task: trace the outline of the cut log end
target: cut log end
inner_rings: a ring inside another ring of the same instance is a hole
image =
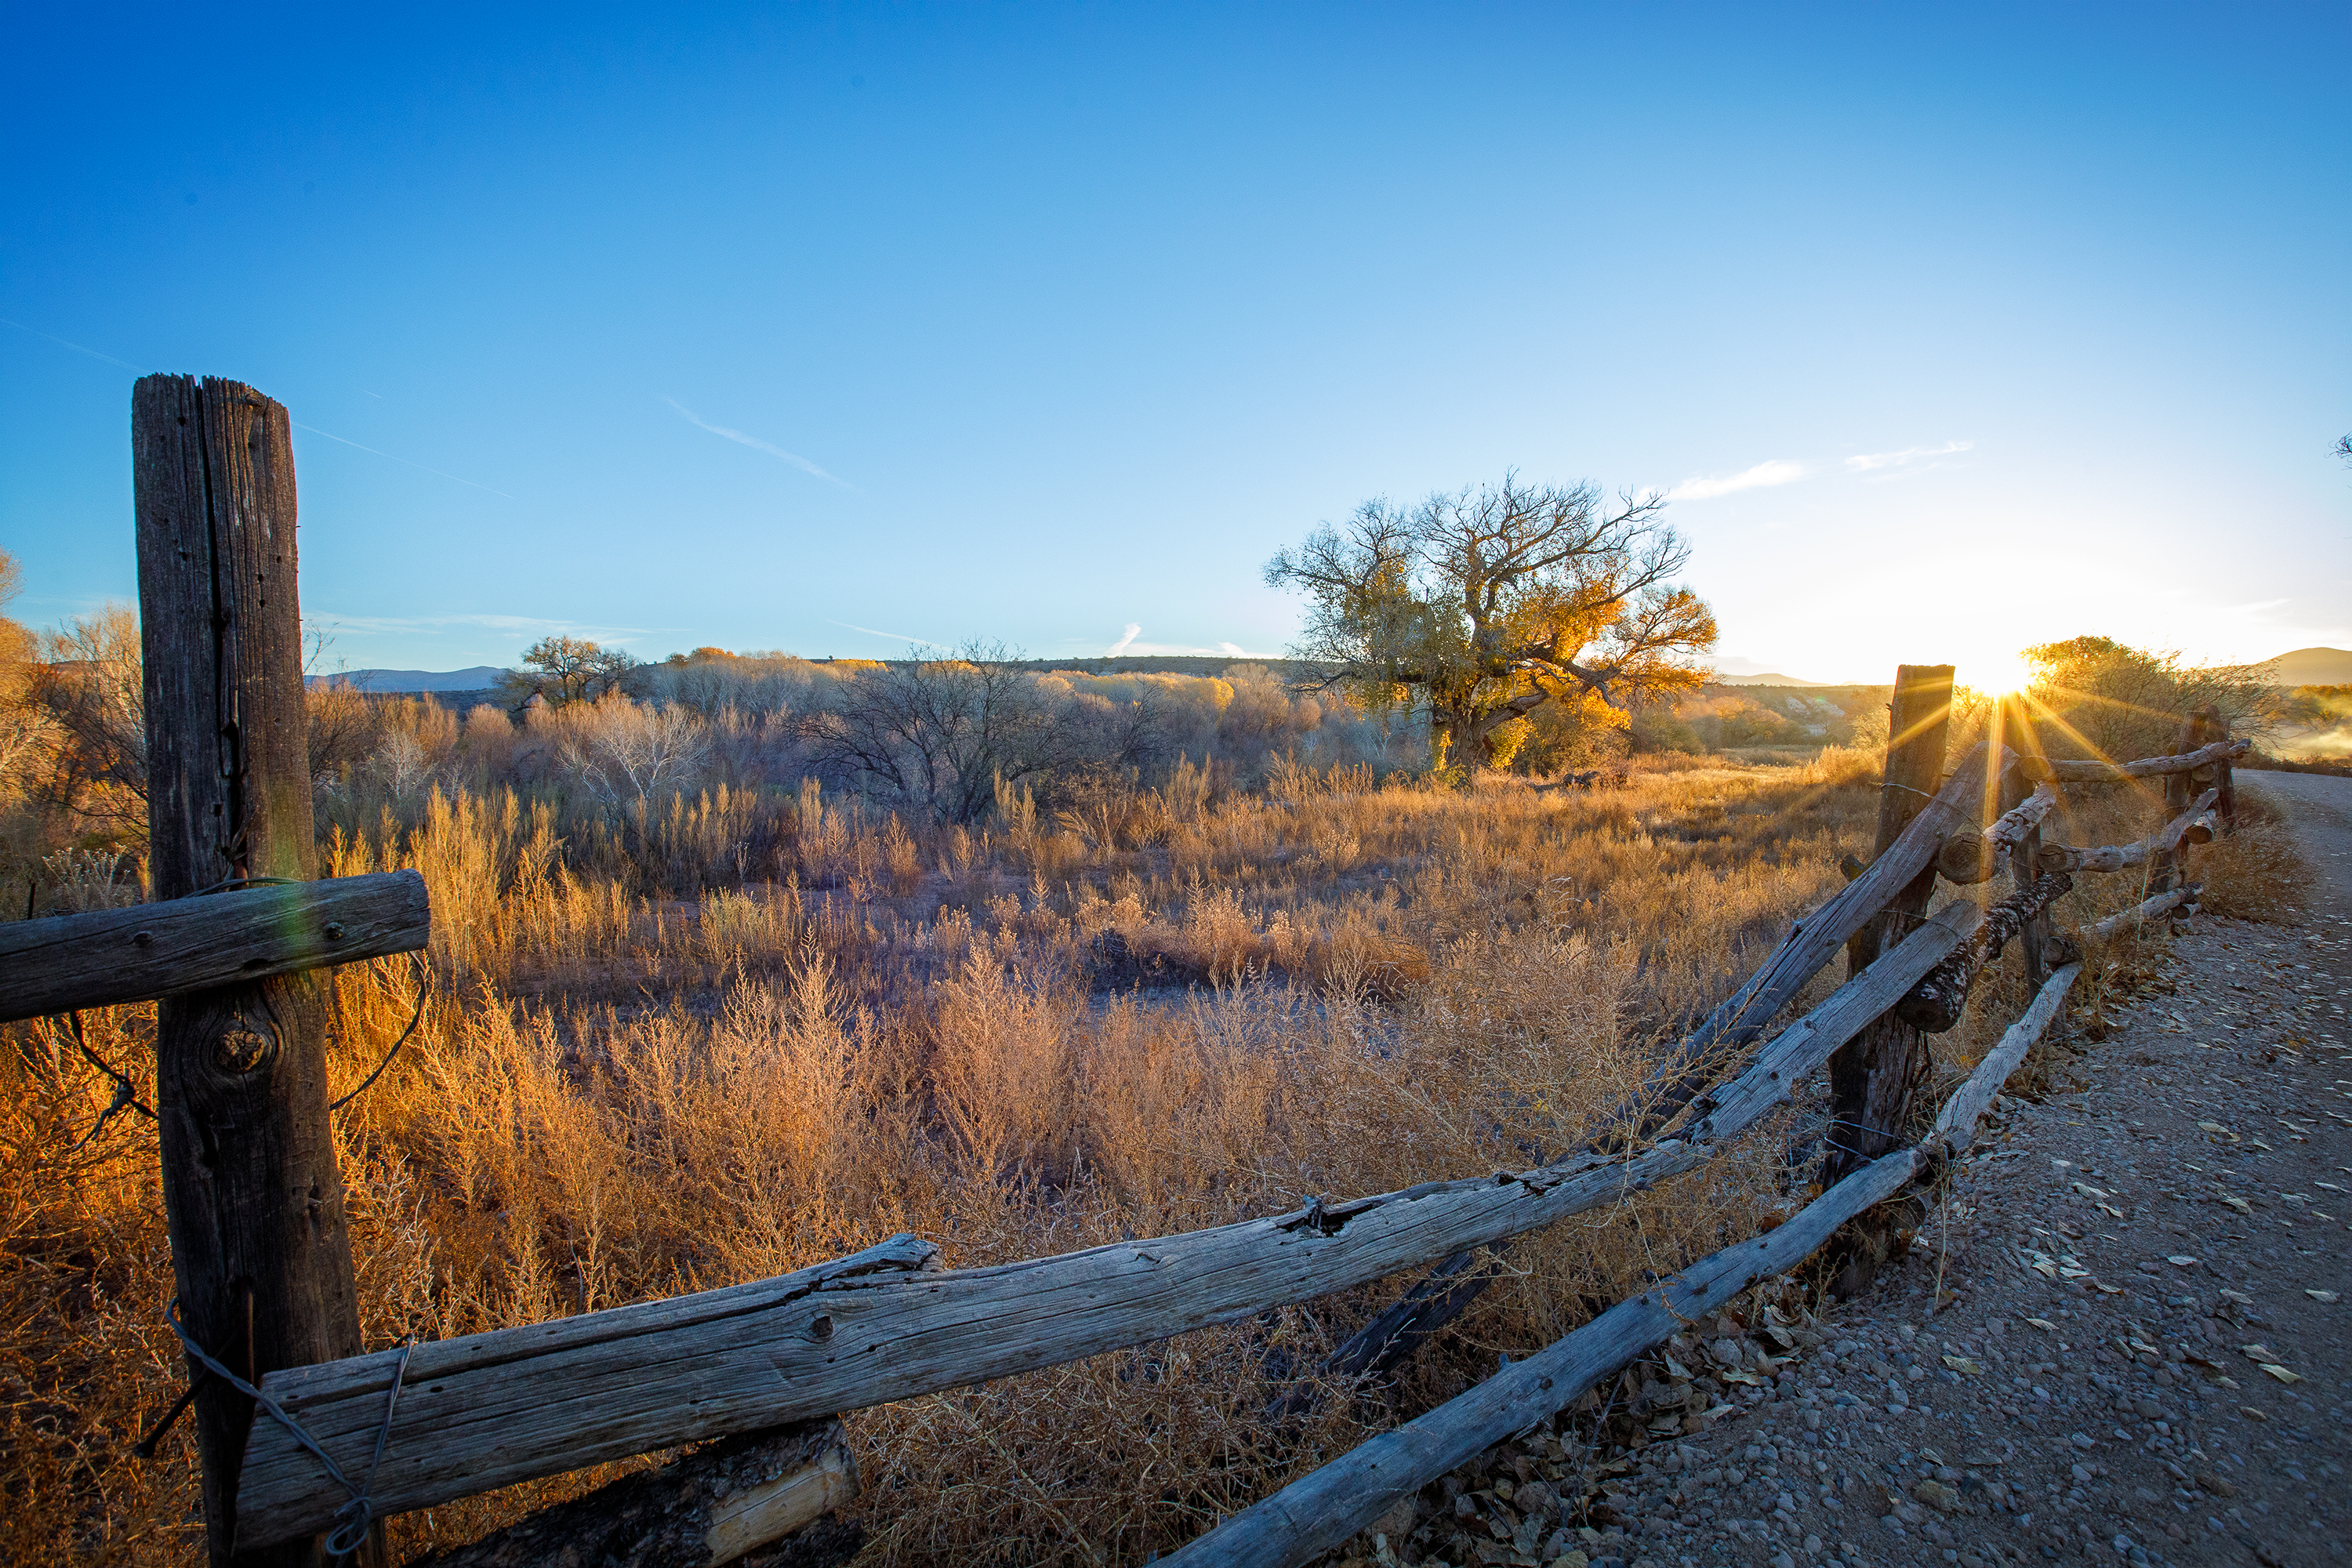
[[[1993,847],[1982,835],[1971,830],[1961,830],[1947,837],[1937,854],[1937,873],[1949,882],[1960,885],[1974,885],[1990,879],[1998,871],[1999,860]]]

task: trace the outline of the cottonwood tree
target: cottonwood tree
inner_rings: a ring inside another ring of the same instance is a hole
[[[1433,770],[1475,762],[1506,766],[1528,731],[1527,716],[1549,702],[1589,705],[1620,724],[1630,702],[1697,686],[1705,673],[1691,661],[1716,643],[1716,621],[1705,602],[1673,581],[1688,561],[1687,546],[1660,521],[1663,496],[1625,497],[1611,507],[1593,486],[1525,485],[1510,474],[1500,484],[1435,495],[1410,510],[1369,500],[1342,527],[1326,525],[1266,564],[1267,584],[1302,591],[1309,599],[1306,630],[1294,652],[1322,668],[1322,680],[1374,707],[1416,701],[1427,709]]]
[[[524,652],[523,664],[538,675],[512,671],[506,681],[520,700],[536,689],[554,707],[594,699],[617,689],[622,678],[641,662],[624,650],[607,648],[592,640],[551,634]]]

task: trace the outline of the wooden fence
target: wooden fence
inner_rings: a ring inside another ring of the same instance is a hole
[[[1307,1205],[1278,1216],[982,1268],[942,1269],[937,1247],[910,1236],[777,1279],[361,1355],[349,1247],[329,1131],[316,968],[422,948],[429,915],[415,873],[314,881],[295,601],[292,473],[285,409],[236,384],[156,375],[137,385],[133,426],[150,746],[152,904],[0,928],[0,1018],[159,997],[158,1105],[182,1337],[187,1345],[213,1560],[311,1562],[320,1551],[382,1561],[382,1516],[628,1456],[731,1436],[631,1485],[626,1520],[658,1519],[662,1549],[630,1561],[721,1563],[775,1540],[856,1491],[836,1415],[1225,1323],[1423,1267],[1438,1268],[1327,1363],[1347,1376],[1392,1367],[1477,1292],[1507,1239],[1701,1167],[1829,1067],[1832,1134],[1822,1194],[1787,1224],[1702,1260],[1440,1408],[1378,1437],[1193,1541],[1171,1562],[1293,1564],[1343,1542],[1405,1494],[1562,1408],[1706,1309],[1792,1265],[1965,1149],[2000,1086],[2062,1008],[2081,956],[2049,930],[2048,910],[2080,873],[2145,868],[2155,896],[2092,930],[2097,938],[2192,903],[2178,854],[2229,821],[2233,742],[2203,713],[2184,729],[2182,754],[2120,763],[2044,759],[2020,707],[2003,704],[1990,736],[1946,773],[1951,668],[1900,669],[1874,856],[1666,1056],[1602,1142],[1533,1168]],[[1931,1033],[1956,1023],[1978,975],[2014,940],[2025,953],[2034,1000],[1916,1143],[1905,1141]],[[2040,832],[2065,786],[2160,778],[2176,814],[2162,830],[2133,845],[2082,847],[2042,844]],[[528,1522],[466,1561],[549,1562],[581,1545],[579,1504],[562,1523]],[[1771,1024],[1843,946],[1849,975],[1822,1003],[1773,1032]],[[1927,913],[1936,882],[1981,883],[2006,872],[2015,890],[1985,907],[1963,898]]]

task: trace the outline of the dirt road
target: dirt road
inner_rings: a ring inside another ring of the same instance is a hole
[[[2073,1560],[2136,1564],[2260,1563],[2271,1568],[2352,1562],[2352,779],[2242,773],[2242,786],[2288,814],[2322,889],[2307,916],[2285,924],[2194,919],[2153,960],[2158,979],[2116,1011],[2105,1039],[2084,1043],[2073,1089],[2005,1100],[1906,1265],[1802,1334],[1793,1354],[1717,1322],[1696,1336],[1700,1352],[1724,1347],[1765,1385],[1724,1381],[1749,1406],[1691,1436],[1643,1447],[1605,1478],[1606,1502],[1579,1524],[1559,1506],[1573,1480],[1535,1453],[1502,1451],[1421,1500],[1416,1523],[1366,1555],[1381,1562],[1689,1568],[1706,1563],[1994,1564]],[[1938,1276],[1950,1299],[1930,1310]]]

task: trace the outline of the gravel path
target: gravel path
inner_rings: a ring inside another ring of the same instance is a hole
[[[1908,1256],[1862,1297],[1811,1317],[1793,1297],[1780,1322],[1703,1324],[1645,1372],[1665,1430],[1692,1385],[1726,1408],[1680,1420],[1684,1431],[1601,1464],[1540,1432],[1496,1450],[1351,1545],[1340,1562],[1692,1568],[1704,1564],[2105,1563],[2315,1564],[2352,1562],[2352,779],[2242,773],[2242,784],[2288,813],[2325,892],[2302,925],[2192,920],[2152,963],[2155,972],[2039,1102],[2005,1097]]]

